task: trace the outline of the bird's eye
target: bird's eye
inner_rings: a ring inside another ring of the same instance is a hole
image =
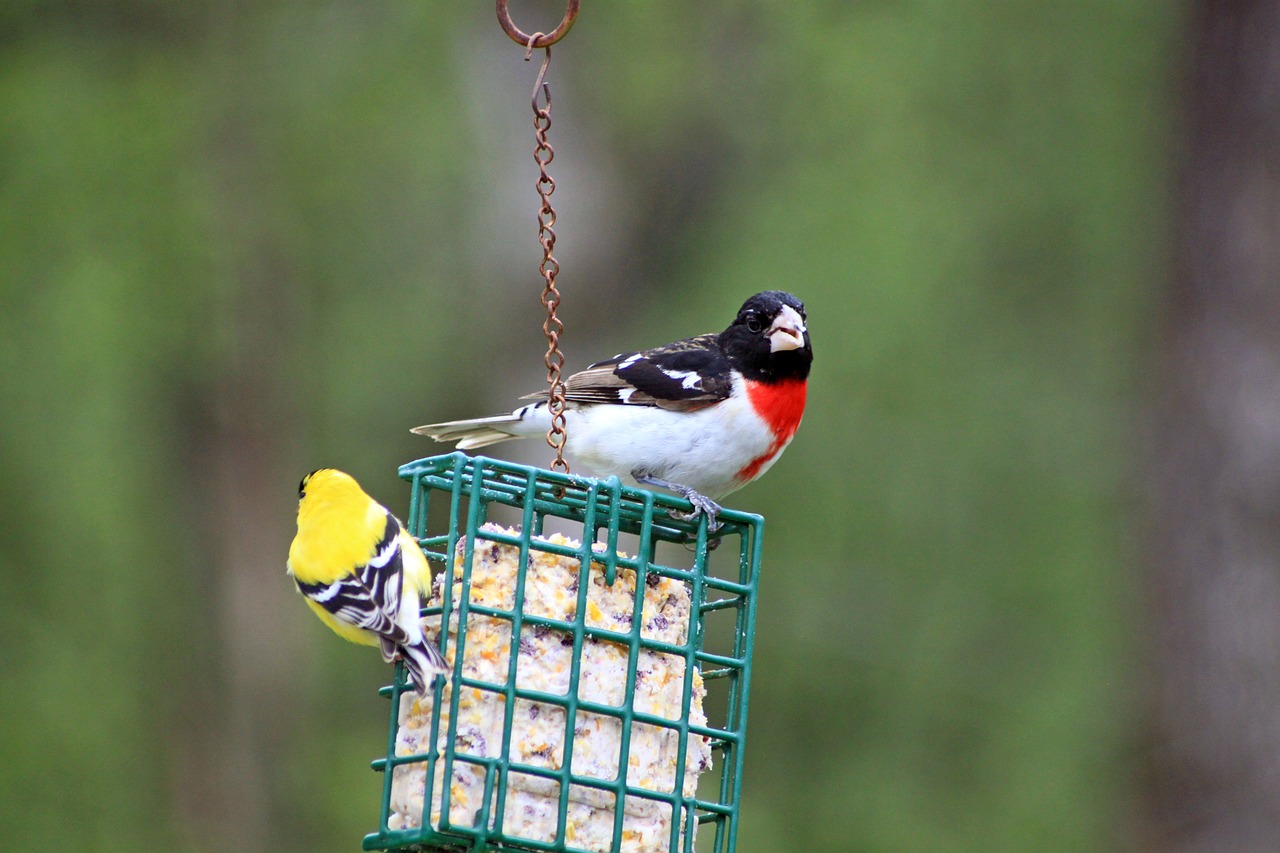
[[[764,323],[758,315],[752,314],[746,320],[746,326],[749,331],[753,333],[758,333],[764,330]]]

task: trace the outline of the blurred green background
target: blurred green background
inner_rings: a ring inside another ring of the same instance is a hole
[[[816,355],[808,413],[796,442],[769,475],[727,502],[769,518],[739,851],[1115,850],[1133,842],[1138,697],[1131,445],[1166,237],[1172,95],[1182,7],[1160,1],[587,3],[551,63],[561,291],[568,366],[724,326],[747,294],[782,287],[806,300]],[[441,448],[406,432],[412,424],[498,412],[544,381],[529,91],[537,68],[498,30],[490,2],[15,2],[0,7],[0,594],[0,846],[10,850],[351,851],[376,824],[380,779],[367,764],[385,744],[385,668],[369,650],[337,642],[301,605],[284,573],[300,475],[321,465],[345,468],[391,508],[406,508],[397,465]],[[550,29],[563,11],[560,2],[511,4],[525,30]],[[534,446],[512,458],[546,463]]]

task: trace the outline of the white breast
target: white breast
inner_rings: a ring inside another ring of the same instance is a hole
[[[640,468],[661,479],[690,487],[715,500],[745,485],[735,477],[742,468],[769,451],[774,437],[765,422],[755,414],[741,386],[728,400],[701,410],[683,413],[643,406],[595,405],[567,412],[568,443],[567,450],[585,472],[594,476],[616,475],[627,485],[636,485],[631,473]],[[772,459],[759,469],[762,474],[772,463]]]

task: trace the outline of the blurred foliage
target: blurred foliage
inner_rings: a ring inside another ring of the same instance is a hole
[[[1172,54],[1181,9],[1164,3],[775,2],[589,4],[553,60],[560,247],[570,368],[617,351],[722,327],[746,294],[780,286],[806,299],[817,356],[807,422],[783,463],[730,502],[769,517],[740,850],[1111,850],[1127,846],[1135,684],[1128,457],[1164,226]],[[283,571],[299,475],[323,464],[349,469],[390,506],[405,494],[395,466],[436,450],[405,431],[416,422],[486,413],[541,382],[528,67],[483,4],[290,2],[166,4],[147,0],[6,4],[0,16],[0,504],[0,819],[6,849],[353,850],[376,821],[378,778],[366,768],[385,738],[384,668],[365,650],[337,643],[293,601]],[[267,830],[246,840],[222,833],[243,817],[219,796],[243,785]],[[559,20],[559,3],[513,4],[519,23]],[[209,765],[238,731],[250,764]],[[234,698],[285,680],[256,711]],[[261,588],[266,619],[236,600]]]

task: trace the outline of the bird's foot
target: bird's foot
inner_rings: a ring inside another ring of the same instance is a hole
[[[700,515],[706,515],[708,533],[713,533],[724,525],[716,519],[723,508],[715,502],[692,488],[655,477],[643,470],[632,471],[632,476],[638,483],[667,489],[676,493],[683,497],[693,505],[694,509],[688,513],[672,511],[671,516],[680,520],[693,521]]]
[[[693,511],[687,513],[673,512],[672,515],[683,520],[692,521],[696,520],[699,515],[706,515],[709,533],[715,531],[724,525],[716,519],[722,508],[715,502],[703,495],[687,487],[682,487],[676,490],[694,506]]]

